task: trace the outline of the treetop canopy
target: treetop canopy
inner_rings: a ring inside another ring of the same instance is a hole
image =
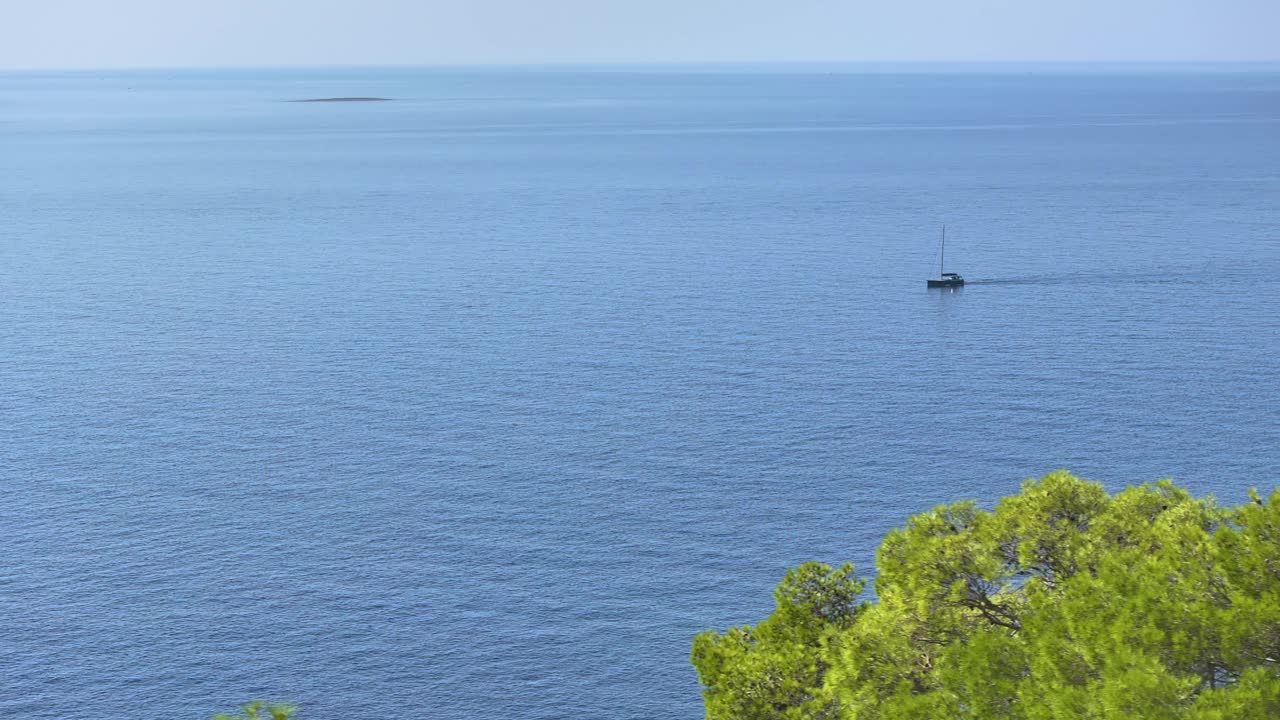
[[[1220,509],[1211,498],[1197,499],[1168,481],[1131,487],[1111,496],[1099,485],[1060,471],[1027,483],[988,512],[966,500],[914,516],[885,537],[876,556],[875,603],[862,597],[867,585],[848,563],[836,569],[813,561],[787,572],[775,593],[776,611],[759,624],[697,635],[691,658],[702,682],[708,719],[805,718],[862,720],[1156,718],[1207,720],[1280,717],[1280,490],[1231,509]]]

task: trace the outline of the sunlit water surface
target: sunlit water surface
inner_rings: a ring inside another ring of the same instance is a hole
[[[961,497],[989,504],[1028,477],[1064,467],[1113,487],[1165,477],[1234,505],[1251,486],[1273,487],[1280,458],[1280,225],[1280,74],[1256,69],[897,73],[763,68],[671,70],[382,70],[0,74],[0,717],[71,720],[147,716],[199,719],[254,696],[294,700],[312,720],[503,718],[698,718],[702,705],[687,654],[696,631],[762,619],[784,568],[811,559],[869,565],[879,537],[910,514]],[[970,279],[962,292],[925,291],[946,222],[948,267]],[[286,100],[341,95],[386,96],[393,102],[302,104]]]

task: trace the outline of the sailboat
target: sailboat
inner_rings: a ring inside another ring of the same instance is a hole
[[[942,227],[942,233],[940,251],[940,258],[939,277],[927,279],[927,288],[952,288],[963,287],[965,282],[961,275],[953,272],[951,273],[945,272],[944,266],[945,256],[945,223]]]

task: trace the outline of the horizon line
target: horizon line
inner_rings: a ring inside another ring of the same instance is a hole
[[[1154,60],[821,60],[602,60],[578,60],[523,62],[486,61],[482,62],[374,63],[312,63],[193,65],[106,65],[102,66],[0,65],[0,72],[94,72],[215,70],[219,71],[292,70],[429,69],[557,69],[583,68],[604,69],[717,67],[726,68],[772,67],[815,68],[1036,68],[1211,67],[1274,67],[1280,70],[1280,56],[1274,59]]]

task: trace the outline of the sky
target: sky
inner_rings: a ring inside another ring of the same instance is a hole
[[[1280,60],[1280,0],[450,0],[0,0],[0,68],[97,68],[128,67],[719,62],[1191,62]]]

